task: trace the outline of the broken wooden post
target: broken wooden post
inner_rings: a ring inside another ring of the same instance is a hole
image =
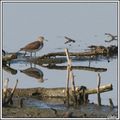
[[[101,80],[100,73],[98,73],[97,78],[97,94],[98,104],[100,107],[101,103],[100,90],[100,86]]]
[[[3,94],[3,102],[5,102],[6,101],[8,92],[7,93],[8,89],[8,85],[9,79],[7,78],[8,79],[4,81]]]
[[[16,83],[9,96],[6,96],[6,98],[3,98],[3,102],[2,105],[5,106],[9,104],[10,103],[11,105],[12,101],[12,98],[17,86],[18,82],[18,80],[16,80]]]
[[[69,68],[68,66],[70,72],[69,76],[70,74],[71,84],[72,82],[72,87],[73,91],[74,89],[73,85],[74,87],[73,82],[72,80],[74,80],[72,78],[72,74],[71,73],[72,69],[71,66],[72,66],[69,54],[68,49],[65,49],[66,56],[67,58],[68,64]]]
[[[69,105],[69,78],[70,74],[69,76],[70,72],[69,65],[67,67],[67,77],[66,90],[67,102],[68,107]]]
[[[75,89],[75,85],[74,78],[72,70],[72,64],[69,54],[68,49],[65,49],[66,56],[67,58],[69,68],[68,66],[68,68],[70,72],[69,75],[71,77],[69,77],[71,81],[72,89],[75,102],[77,103],[77,99],[76,95],[75,91],[76,93]]]

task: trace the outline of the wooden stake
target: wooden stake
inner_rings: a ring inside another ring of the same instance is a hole
[[[3,92],[6,96],[7,95],[7,91],[9,79],[7,78],[8,79],[4,81],[4,85]]]
[[[97,79],[97,92],[98,104],[100,107],[101,103],[100,90],[100,86],[101,80],[100,74],[98,72]]]
[[[68,63],[70,74],[69,72],[69,77],[71,81],[72,88],[75,101],[76,103],[77,101],[75,100],[77,100],[75,88],[74,76],[73,75],[72,68],[72,64],[69,54],[68,49],[65,49],[65,51]]]
[[[69,105],[69,75],[70,77],[69,73],[70,75],[69,64],[67,67],[67,77],[66,90],[67,102],[68,107]]]
[[[72,64],[71,63],[70,57],[69,54],[68,49],[65,48],[65,51],[68,63],[70,66],[70,68]]]
[[[3,103],[5,103],[7,99],[7,97],[8,91],[7,93],[9,79],[7,77],[7,80],[4,80],[3,95]]]
[[[5,106],[12,102],[12,98],[17,86],[18,82],[18,80],[16,80],[16,83],[13,89],[12,90],[10,95],[8,97],[7,95],[7,100],[5,101],[3,101],[3,106]]]

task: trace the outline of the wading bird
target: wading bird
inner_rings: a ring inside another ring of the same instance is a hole
[[[28,44],[24,47],[19,50],[20,51],[25,51],[25,53],[28,52],[32,53],[31,54],[31,58],[32,56],[33,51],[34,52],[36,57],[36,52],[43,48],[44,44],[45,43],[43,43],[45,39],[44,38],[43,36],[39,36],[36,41],[33,42]],[[47,40],[46,39],[46,41],[47,41]]]

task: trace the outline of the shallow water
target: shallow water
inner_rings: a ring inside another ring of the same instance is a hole
[[[17,62],[13,62],[10,67],[17,70],[17,72],[16,74],[12,74],[8,72],[3,69],[3,80],[9,78],[9,87],[13,87],[15,83],[15,80],[18,79],[19,81],[17,88],[26,88],[43,87],[48,88],[65,87],[66,85],[66,77],[67,71],[65,70],[58,70],[45,68],[38,65],[32,65],[32,66],[37,69],[34,69],[40,72],[40,76],[42,73],[42,78],[37,77],[34,75],[32,76],[33,71],[21,72],[23,69],[23,71],[27,69],[27,70],[31,70],[31,66],[30,63],[28,63],[22,61]],[[110,59],[110,62],[107,62],[107,60],[93,61],[92,60],[90,66],[92,67],[107,68],[107,71],[105,72],[100,72],[101,78],[101,85],[105,85],[111,83],[113,86],[113,90],[106,93],[103,93],[101,94],[102,104],[106,104],[109,105],[109,98],[112,98],[114,104],[117,105],[117,59],[113,58],[115,59]],[[73,70],[73,71],[75,78],[75,85],[78,86],[84,85],[85,86],[88,88],[96,88],[97,86],[97,76],[98,72],[89,71],[85,70]],[[71,64],[78,66],[89,66],[89,61],[75,61]],[[89,96],[90,102],[94,102],[97,103],[97,95],[91,95]],[[65,63],[61,65],[65,65],[68,63]],[[32,70],[34,70],[33,68]],[[29,73],[30,72],[32,73]]]

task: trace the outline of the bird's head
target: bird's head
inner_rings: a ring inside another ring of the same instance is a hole
[[[46,41],[48,41],[42,36],[40,36],[36,39],[41,42]]]

